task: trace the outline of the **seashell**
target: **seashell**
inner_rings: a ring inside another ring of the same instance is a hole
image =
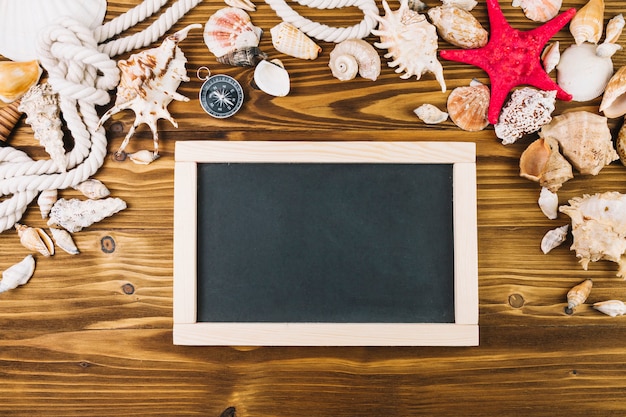
[[[22,96],[18,110],[23,112],[27,115],[26,122],[30,125],[33,130],[35,138],[39,141],[61,172],[65,172],[67,167],[67,158],[63,140],[64,134],[62,130],[62,123],[60,113],[59,100],[57,95],[48,83],[44,83],[33,86],[26,94]]]
[[[472,81],[469,86],[462,87],[458,87],[452,90],[447,99],[447,109],[451,120],[460,128],[466,131],[478,131],[482,130],[489,125],[488,116],[488,111],[490,99],[490,89],[485,85],[476,81]]]
[[[255,11],[256,10],[256,6],[255,5],[252,1],[248,0],[225,0],[225,2],[228,6],[235,7],[251,12]]]
[[[417,12],[420,12],[424,10],[428,7],[425,3],[420,0],[408,0],[408,4],[409,8],[410,9]]]
[[[236,49],[216,58],[217,61],[223,64],[227,65],[243,67],[254,67],[260,62],[269,57],[256,46],[254,47],[247,47]]]
[[[569,29],[577,45],[580,45],[584,42],[590,42],[596,45],[602,36],[604,15],[604,0],[589,0],[583,7],[578,10],[570,22]]]
[[[542,53],[541,57],[544,68],[547,74],[555,69],[559,62],[560,58],[559,41],[550,44],[546,47]]]
[[[50,231],[53,239],[57,246],[69,254],[74,255],[79,254],[79,251],[70,233],[66,230],[52,227],[51,226]]]
[[[313,60],[317,58],[322,49],[310,38],[303,32],[293,25],[287,22],[283,22],[270,29],[273,45],[276,50],[282,53],[296,58],[303,59]]]
[[[603,112],[605,117],[610,118],[616,118],[626,114],[626,66],[619,69],[610,79],[606,86],[602,100],[599,108],[599,112]]]
[[[620,161],[622,165],[626,166],[626,125],[623,123],[618,132],[616,140],[616,150],[618,154]]]
[[[441,88],[442,92],[446,92],[446,86],[443,74],[443,69],[437,58],[438,39],[436,27],[428,22],[425,16],[413,10],[409,9],[407,0],[401,0],[398,10],[392,11],[386,0],[382,0],[382,4],[385,11],[385,16],[379,16],[368,10],[367,15],[379,23],[378,28],[371,31],[373,35],[380,37],[380,42],[374,43],[377,48],[389,50],[383,57],[392,59],[388,66],[394,68],[396,73],[404,73],[399,77],[405,80],[414,76],[419,80],[422,74],[428,72],[433,73]]]
[[[572,314],[575,308],[583,304],[587,299],[591,291],[593,285],[593,281],[591,279],[587,279],[571,288],[566,295],[567,301],[566,314]]]
[[[488,33],[482,26],[478,20],[468,11],[455,6],[438,6],[429,9],[427,13],[430,18],[432,23],[436,26],[439,34],[442,38],[451,44],[466,49],[473,49],[485,46],[488,40]]]
[[[2,1],[0,5],[0,54],[13,61],[28,61],[38,58],[36,49],[39,32],[46,26],[65,16],[70,16],[87,28],[94,29],[102,24],[107,10],[107,0],[23,0],[17,1]]]
[[[12,103],[23,95],[34,85],[38,82],[43,71],[37,60],[23,62],[5,61],[0,61],[0,100],[6,103]]]
[[[62,198],[57,201],[52,208],[47,226],[59,226],[72,233],[77,232],[114,214],[126,208],[126,204],[122,199],[109,197],[104,199],[96,200],[85,200],[73,199],[67,200]]]
[[[563,154],[581,174],[597,175],[603,167],[620,158],[613,147],[612,138],[607,118],[587,111],[574,111],[555,116],[549,124],[543,126],[539,134],[542,138],[552,137],[558,141]]]
[[[16,223],[15,226],[22,245],[30,250],[38,252],[44,256],[47,257],[54,255],[54,244],[50,237],[46,234],[44,230],[40,228],[30,227],[22,224]]]
[[[437,124],[443,122],[448,119],[448,113],[444,112],[435,106],[431,104],[426,103],[413,110],[414,112],[424,123],[429,124]]]
[[[139,165],[148,165],[159,157],[159,155],[157,155],[153,152],[148,150],[141,150],[127,155],[131,161]]]
[[[15,264],[3,271],[1,280],[0,281],[0,293],[16,288],[27,283],[34,273],[35,269],[35,261],[33,256],[29,254],[21,261]]]
[[[381,69],[381,61],[378,53],[371,44],[361,39],[347,39],[337,44],[331,52],[329,59],[329,66],[334,77],[342,81],[349,80],[355,78],[357,73],[362,77],[374,81],[379,77]]]
[[[251,21],[250,17],[246,11],[237,7],[226,7],[219,10],[210,16],[204,27],[203,37],[204,41],[210,52],[217,57],[221,57],[229,53],[238,49],[250,47],[258,47],[262,33],[262,29],[253,25]]]
[[[42,219],[47,217],[52,207],[58,198],[58,189],[48,189],[50,190],[45,190],[40,193],[38,198],[37,203],[39,207]]]
[[[153,134],[155,160],[158,153],[158,139],[157,123],[159,119],[166,119],[175,127],[179,126],[167,109],[172,100],[183,101],[190,100],[176,91],[182,81],[190,81],[185,67],[187,60],[178,44],[188,36],[189,30],[202,27],[198,24],[192,24],[165,38],[160,46],[131,55],[127,60],[118,60],[118,66],[121,72],[120,82],[117,88],[117,94],[115,105],[104,114],[98,124],[97,129],[101,127],[105,121],[122,110],[131,109],[136,115],[135,120],[115,155],[121,155],[138,126],[145,123],[149,126]]]
[[[452,6],[457,7],[464,10],[469,11],[473,10],[474,8],[478,3],[476,0],[442,0],[443,7],[444,6]]]
[[[587,101],[592,100],[600,96],[603,92],[613,73],[613,64],[610,57],[600,56],[596,53],[598,46],[591,44],[586,43],[579,45],[572,45],[564,50],[557,66],[557,82],[559,86],[572,95],[572,100],[577,101]]]
[[[496,136],[501,139],[503,145],[512,144],[524,135],[536,132],[544,125],[550,122],[552,119],[551,115],[555,108],[556,94],[556,90],[544,91],[529,87],[524,87],[514,91],[506,105],[502,108],[498,123],[494,126],[495,130]]]
[[[552,220],[557,218],[558,214],[558,195],[554,192],[550,191],[547,187],[542,187],[538,200],[538,204],[542,212],[547,218]]]
[[[612,44],[616,43],[621,35],[626,22],[622,14],[619,14],[610,19],[606,27],[606,35],[603,44],[611,43]]]
[[[607,300],[609,301],[597,302],[593,304],[593,308],[603,313],[612,317],[620,316],[626,314],[626,304],[619,300]]]
[[[562,0],[512,0],[512,7],[521,7],[526,17],[531,20],[538,22],[546,22],[557,16],[562,4]]]
[[[20,102],[19,99],[11,103],[0,108],[0,141],[7,141],[12,131],[17,124],[20,118],[21,118],[22,112],[18,110]]]
[[[257,87],[266,93],[275,96],[282,97],[287,95],[290,90],[290,80],[288,72],[284,68],[281,61],[277,59],[270,61],[261,61],[254,70],[254,82]]]
[[[566,239],[569,228],[569,224],[553,229],[547,232],[542,239],[541,244],[541,249],[544,254],[548,253],[555,248],[561,245]]]
[[[553,193],[556,193],[563,183],[573,178],[572,166],[559,151],[558,143],[556,139],[549,137],[535,139],[520,156],[520,176],[538,182],[544,188]]]
[[[619,267],[617,275],[626,278],[626,258],[624,254],[626,250],[626,195],[613,191],[578,197],[569,200],[569,205],[560,206],[559,211],[567,215],[571,218],[573,242],[570,249],[576,252],[577,257],[584,270],[587,270],[589,263],[601,260],[606,260],[618,263]]]
[[[99,199],[110,196],[110,192],[108,188],[100,181],[96,179],[90,178],[74,186],[73,188],[81,192],[85,196],[91,199]]]
[[[598,45],[596,49],[596,55],[601,58],[611,58],[617,51],[622,49],[622,46],[618,44],[614,43],[603,43],[599,45]]]

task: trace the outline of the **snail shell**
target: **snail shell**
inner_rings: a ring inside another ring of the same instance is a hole
[[[54,245],[52,239],[47,235],[43,229],[31,227],[17,223],[15,227],[21,242],[23,246],[30,250],[38,252],[44,256],[48,257],[54,254]]]
[[[442,122],[448,119],[448,113],[441,110],[437,107],[428,103],[426,103],[413,110],[414,112],[424,123],[429,124],[437,124]]]
[[[616,317],[616,316],[626,314],[626,304],[619,300],[607,300],[609,301],[598,302],[593,304],[593,308],[599,311],[612,317]]]
[[[46,218],[50,212],[52,207],[58,198],[58,193],[57,189],[51,189],[49,190],[45,190],[41,192],[37,200],[37,203],[39,207],[42,218]]]
[[[580,45],[584,42],[589,42],[595,44],[597,44],[603,32],[603,27],[604,11],[605,7],[604,0],[589,0],[589,2],[579,9],[571,21],[569,27],[571,33],[577,45]]]
[[[371,44],[361,39],[347,39],[337,44],[330,54],[329,65],[333,75],[335,77],[342,81],[350,80],[356,77],[357,73],[362,77],[374,81],[380,76],[381,66],[381,61],[377,51]]]
[[[566,309],[566,314],[572,314],[575,307],[583,304],[587,299],[591,291],[593,284],[592,279],[586,279],[586,280],[575,286],[570,289],[567,294],[567,301],[568,303]]]
[[[79,191],[88,198],[93,199],[98,199],[108,197],[110,193],[109,189],[100,181],[94,178],[90,178],[74,186],[73,188]]]

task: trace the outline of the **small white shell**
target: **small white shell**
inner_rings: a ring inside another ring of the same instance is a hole
[[[45,190],[41,192],[37,200],[37,203],[39,207],[42,218],[46,218],[48,215],[53,205],[58,199],[58,189],[51,189],[49,190]]]
[[[605,117],[610,118],[616,118],[626,114],[626,66],[619,69],[610,79],[606,87],[599,109],[599,111],[604,113]]]
[[[626,24],[626,22],[622,14],[619,14],[610,19],[606,27],[606,35],[605,39],[602,43],[616,43],[621,35],[624,28]]]
[[[126,208],[126,202],[118,198],[109,198],[97,200],[83,200],[73,199],[67,200],[62,198],[57,201],[51,211],[48,226],[60,226],[70,232],[77,232],[118,212]]]
[[[541,249],[544,254],[548,253],[553,249],[561,245],[566,239],[569,228],[569,224],[553,229],[547,232],[542,239],[541,244]]]
[[[538,201],[538,205],[543,213],[547,218],[552,220],[558,218],[558,195],[550,190],[546,187],[542,187]]]
[[[348,39],[337,44],[330,54],[329,61],[329,66],[334,77],[342,81],[350,80],[356,77],[357,73],[362,77],[374,81],[378,78],[381,70],[381,61],[378,53],[372,45],[361,39]]]
[[[414,112],[424,123],[429,124],[437,124],[446,121],[448,118],[448,113],[441,110],[437,107],[428,103],[426,103],[413,110]]]
[[[559,62],[560,58],[559,41],[550,44],[546,47],[542,53],[541,57],[544,68],[547,73],[549,73],[555,69]]]
[[[256,67],[254,73],[254,82],[257,87],[266,93],[274,96],[281,97],[288,95],[290,88],[290,78],[288,73],[284,68],[280,60],[276,59],[271,61],[262,60]]]
[[[149,150],[140,150],[138,151],[127,155],[131,161],[139,165],[147,165],[151,163],[156,160],[160,156]]]
[[[94,178],[90,178],[74,186],[73,188],[81,192],[85,196],[91,199],[98,199],[108,197],[110,193],[109,189],[100,181]]]
[[[66,230],[52,227],[51,226],[50,231],[53,239],[58,247],[59,247],[69,254],[74,255],[78,254],[79,251],[70,233]]]
[[[2,278],[0,281],[0,293],[10,290],[27,283],[34,273],[35,267],[35,261],[33,256],[29,254],[20,262],[11,266],[2,273]]]
[[[593,308],[603,313],[612,317],[615,317],[619,315],[624,315],[626,312],[626,304],[619,300],[607,300],[609,301],[597,302],[593,304]]]
[[[557,66],[557,82],[560,87],[567,92],[572,95],[574,101],[589,101],[601,96],[613,73],[613,64],[611,58],[599,56],[596,52],[597,48],[596,44],[584,43],[580,45],[572,45],[564,50]]]

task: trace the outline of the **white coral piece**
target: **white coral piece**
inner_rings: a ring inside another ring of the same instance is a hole
[[[118,198],[109,198],[97,200],[59,199],[54,205],[50,213],[50,217],[48,223],[49,226],[59,226],[70,232],[77,232],[114,214],[126,208],[126,202]]]
[[[532,133],[540,130],[542,126],[548,123],[552,120],[551,114],[555,109],[556,91],[545,91],[539,90],[529,87],[524,87],[513,92],[510,99],[502,110],[498,123],[494,126],[495,130],[496,136],[501,139],[503,145],[512,144],[524,135]]]

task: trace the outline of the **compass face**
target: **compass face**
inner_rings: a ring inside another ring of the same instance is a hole
[[[233,78],[227,75],[215,75],[208,78],[203,84],[201,88],[199,97],[202,108],[210,115],[217,118],[226,118],[231,116],[237,112],[242,106],[244,97],[241,85]]]

